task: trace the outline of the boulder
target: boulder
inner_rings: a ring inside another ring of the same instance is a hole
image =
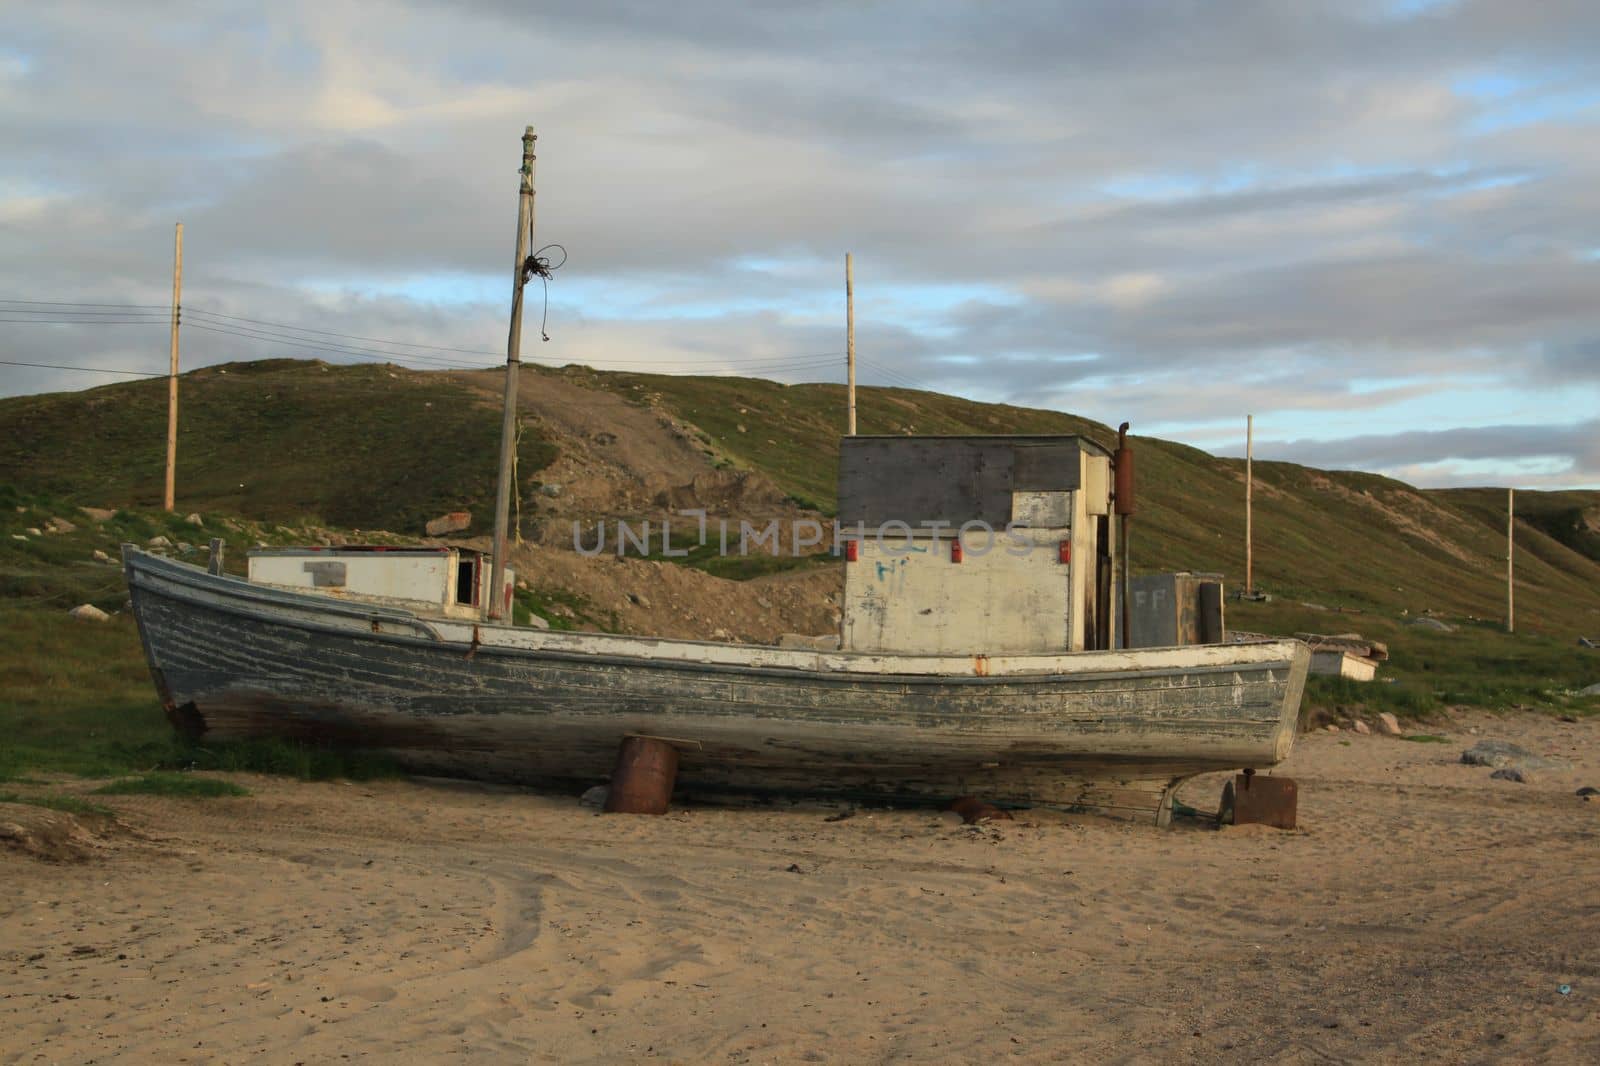
[[[114,561],[108,553],[100,549],[93,550],[93,557],[97,562],[106,563],[113,563]]]
[[[579,801],[581,806],[596,808],[602,808],[605,804],[609,794],[609,787],[605,785],[596,785],[585,791],[581,796]]]
[[[157,535],[148,541],[148,547],[155,549],[171,549],[174,543],[167,537],[163,535]]]
[[[1595,696],[1600,695],[1600,683],[1594,683],[1578,691],[1578,695],[1583,696]]]
[[[1363,720],[1357,719],[1353,721],[1351,728],[1360,735],[1368,735],[1372,732],[1370,728]]]
[[[556,483],[545,483],[540,486],[539,490],[542,495],[552,498],[559,497],[563,491],[563,485]]]
[[[1380,730],[1386,735],[1401,736],[1403,732],[1396,717],[1391,712],[1382,712],[1377,716]]]
[[[185,517],[184,521],[188,524],[198,527],[203,526],[202,516],[198,513],[190,513]]]
[[[472,525],[472,514],[467,511],[451,512],[429,521],[425,524],[425,531],[428,536],[438,536],[466,531]]]
[[[1509,742],[1485,738],[1461,754],[1461,762],[1468,765],[1484,766],[1499,769],[1530,770],[1547,769],[1562,765],[1559,761],[1537,755]]]
[[[1514,768],[1500,768],[1491,773],[1491,779],[1502,780],[1506,780],[1518,783],[1527,783],[1527,780],[1522,771]]]
[[[70,533],[76,530],[76,525],[63,518],[57,517],[51,517],[47,522],[45,527],[49,532],[59,534]]]
[[[536,614],[531,614],[527,624],[529,626],[535,628],[547,630],[550,628],[550,623],[542,617]]]
[[[81,512],[92,520],[98,522],[103,522],[111,519],[115,517],[116,511],[112,509],[89,507],[88,506],[78,508]]]
[[[71,609],[68,613],[71,617],[79,621],[107,622],[110,617],[106,612],[90,604],[83,604]]]
[[[41,529],[37,527],[27,527],[25,530],[26,534],[35,537],[43,536],[43,533]]]

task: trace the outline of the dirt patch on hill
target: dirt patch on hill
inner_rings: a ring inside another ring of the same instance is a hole
[[[519,378],[519,408],[524,426],[540,430],[559,448],[559,458],[538,475],[544,489],[524,505],[524,515],[570,516],[638,513],[651,509],[660,494],[715,470],[707,446],[697,439],[694,430],[660,409],[598,389],[587,388],[564,381],[560,375],[528,369]],[[483,393],[487,402],[499,403],[502,386],[501,372],[471,372],[452,376]]]
[[[625,633],[705,640],[734,640],[751,643],[775,643],[783,633],[838,633],[843,577],[841,564],[817,563],[800,570],[743,581],[726,580],[680,564],[605,555],[588,559],[570,551],[528,546],[512,552],[512,564],[520,578],[535,588],[555,588],[582,598],[589,616]]]
[[[1469,551],[1456,541],[1442,534],[1439,527],[1447,525],[1456,527],[1458,534],[1471,534],[1471,526],[1458,516],[1438,506],[1419,494],[1407,492],[1390,493],[1387,500],[1371,493],[1355,490],[1317,473],[1312,473],[1308,479],[1311,488],[1328,493],[1375,513],[1403,534],[1416,538],[1466,564],[1478,566],[1484,559]]]

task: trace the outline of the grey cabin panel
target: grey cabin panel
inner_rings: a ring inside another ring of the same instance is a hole
[[[1101,452],[1100,448],[1076,436],[1030,436],[906,437],[857,436],[841,440],[839,476],[839,519],[842,524],[864,523],[869,529],[896,520],[914,527],[938,521],[954,526],[970,521],[983,521],[998,529],[1011,520],[1013,492],[1073,491],[1079,487],[1080,451]]]

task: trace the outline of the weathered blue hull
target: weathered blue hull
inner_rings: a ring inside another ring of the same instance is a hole
[[[277,736],[382,749],[418,771],[485,779],[584,786],[605,780],[622,737],[642,733],[672,740],[680,750],[679,786],[684,790],[840,794],[934,801],[973,792],[996,802],[1161,811],[1176,781],[1206,770],[1270,766],[1288,753],[1309,655],[1298,642],[986,660],[840,654],[484,626],[419,617],[399,610],[265,588],[131,549],[123,552],[134,609],[153,676],[169,714],[180,728],[209,737]]]

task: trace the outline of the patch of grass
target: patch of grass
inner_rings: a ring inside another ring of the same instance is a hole
[[[586,596],[551,586],[535,586],[515,591],[513,601],[513,620],[525,625],[530,615],[536,615],[546,621],[551,629],[558,631],[591,630],[611,633],[620,632],[620,625],[615,610],[600,612]]]
[[[95,790],[96,794],[113,795],[154,795],[185,798],[207,798],[249,795],[248,790],[232,782],[221,779],[180,773],[154,772],[135,777],[111,782]]]
[[[1398,739],[1412,742],[1421,743],[1449,744],[1453,743],[1450,738],[1442,735],[1430,734],[1407,734],[1402,736]]]
[[[1310,707],[1347,708],[1373,714],[1387,711],[1399,717],[1421,717],[1438,710],[1442,706],[1430,688],[1412,683],[1357,682],[1343,677],[1315,676],[1308,678],[1304,700]]]
[[[104,778],[160,771],[207,770],[269,773],[309,780],[345,779],[360,780],[400,775],[399,769],[388,757],[369,751],[313,746],[275,739],[187,742],[172,731],[158,702],[132,618],[120,617],[104,624],[78,623],[61,611],[8,607],[0,610],[0,628],[8,637],[0,646],[0,737],[0,781],[23,782],[38,774],[63,773],[81,777]]]
[[[80,815],[110,816],[114,813],[107,807],[73,796],[54,794],[36,796],[19,794],[12,792],[0,792],[0,803],[14,803],[35,806]]]
[[[401,776],[402,772],[392,758],[375,751],[310,745],[276,738],[257,738],[220,743],[185,743],[161,764],[161,769],[177,771],[200,770],[227,772],[250,772],[291,777],[304,781],[347,780],[362,781]]]

